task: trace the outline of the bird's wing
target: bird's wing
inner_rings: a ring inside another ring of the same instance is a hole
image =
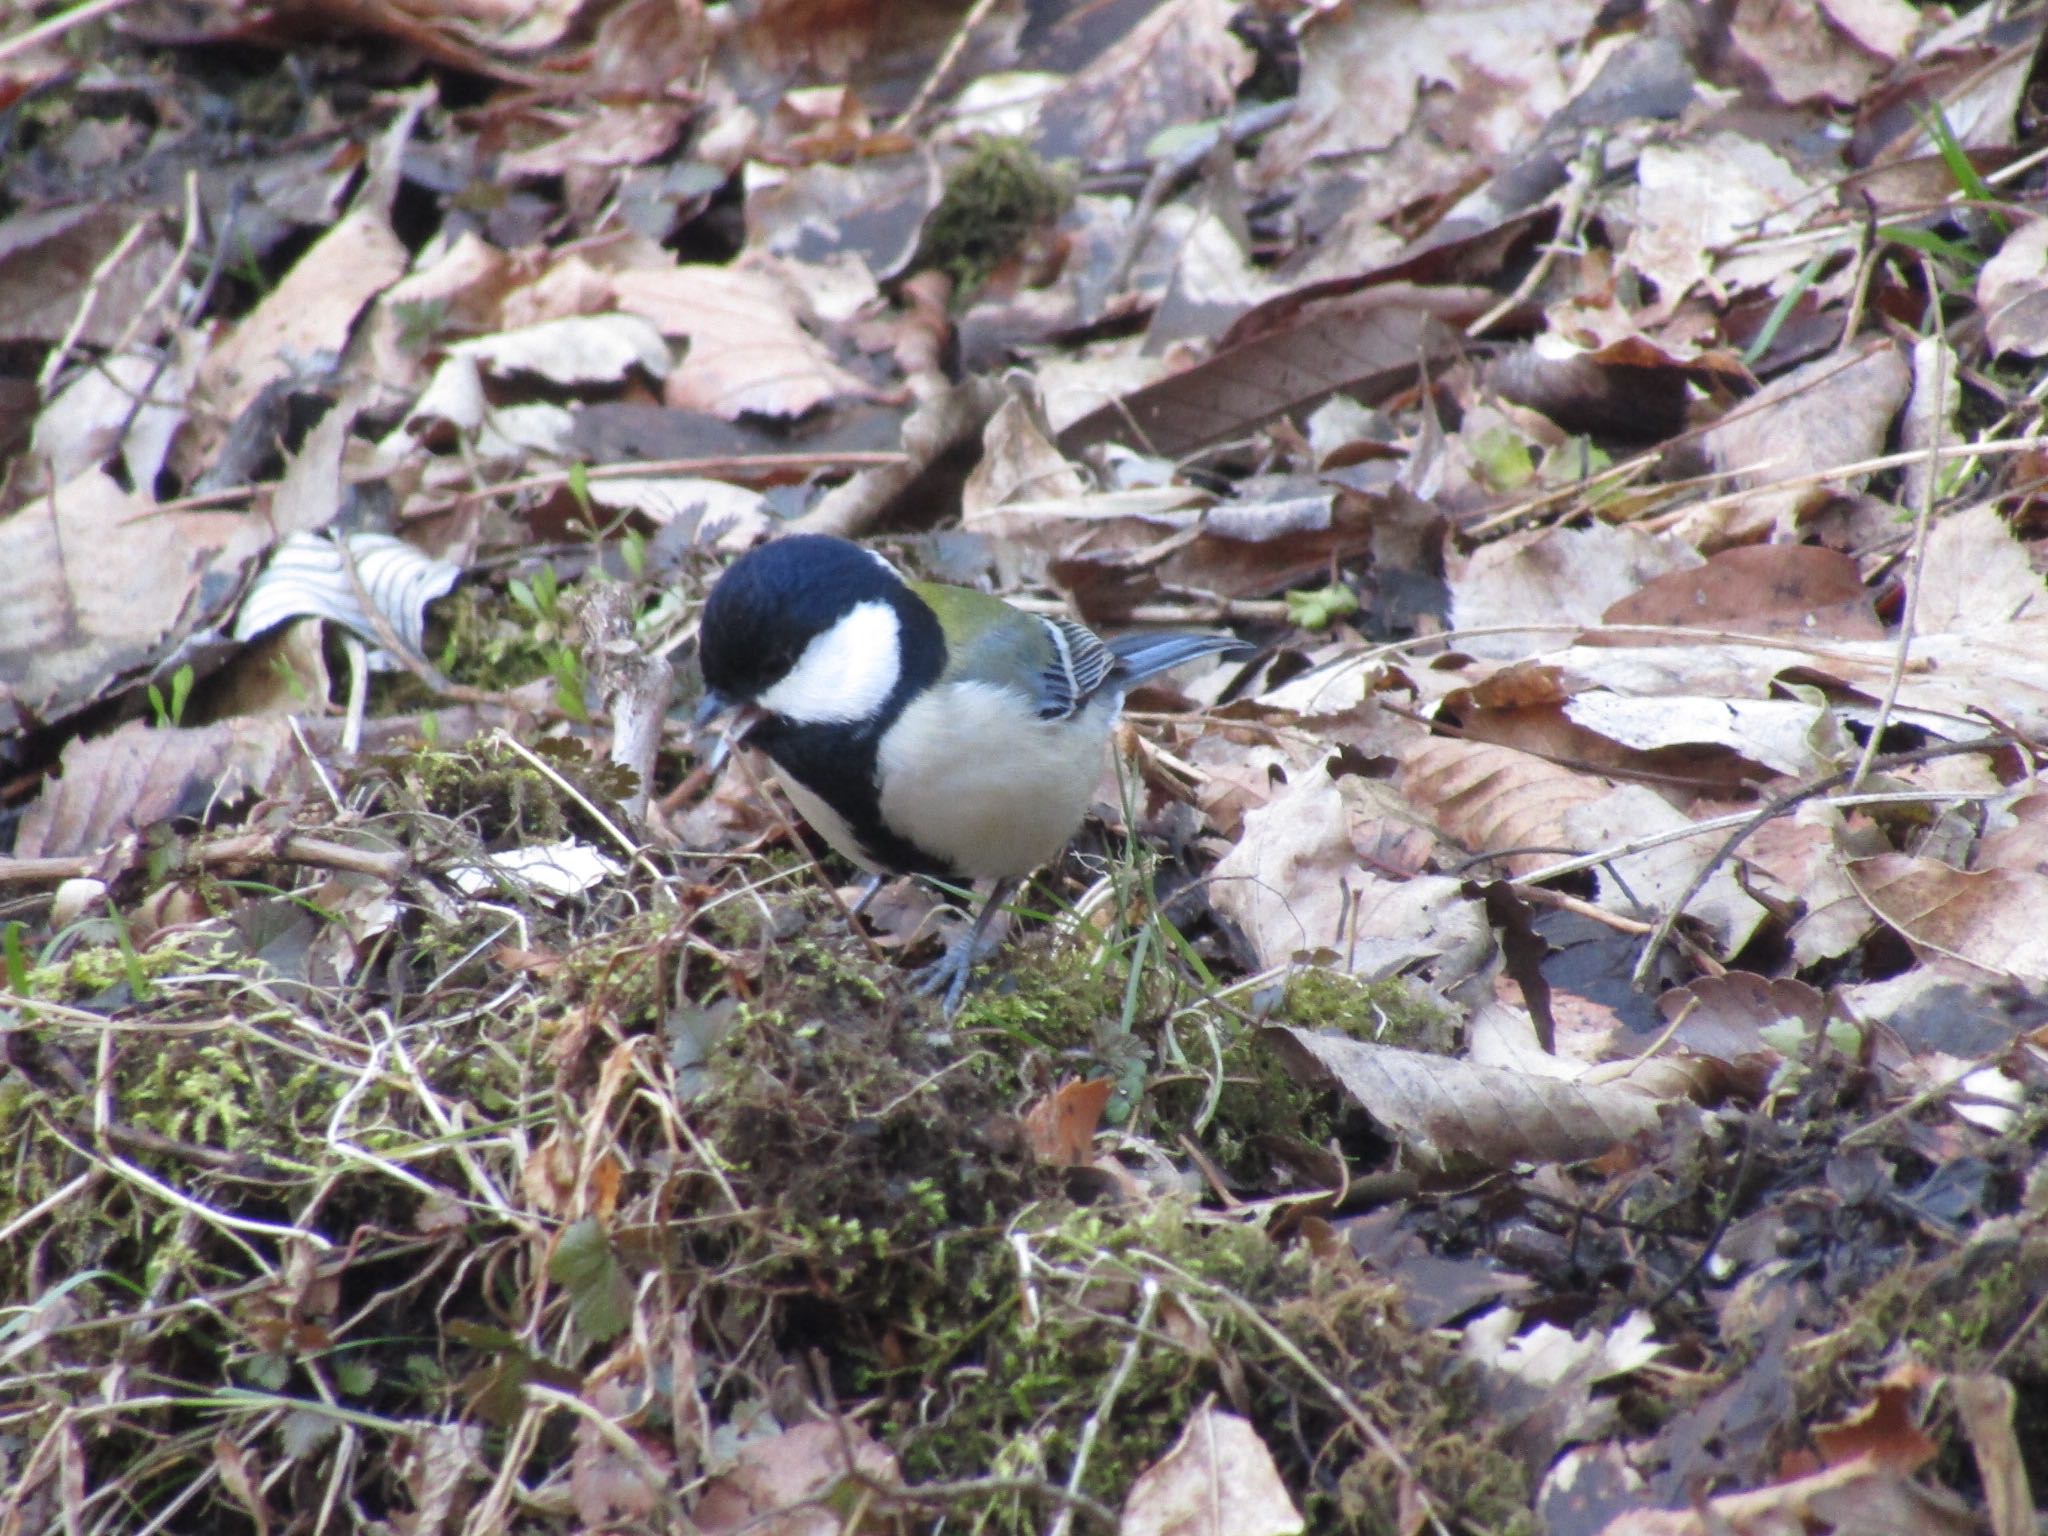
[[[1103,641],[1082,625],[1067,619],[1041,618],[1054,655],[1041,675],[1039,714],[1041,719],[1061,719],[1072,715],[1101,688],[1117,664],[1117,657]]]
[[[1134,686],[1160,673],[1206,655],[1225,653],[1249,654],[1252,648],[1232,636],[1178,631],[1142,632],[1117,637],[1106,644],[1117,670],[1117,680],[1126,687]]]

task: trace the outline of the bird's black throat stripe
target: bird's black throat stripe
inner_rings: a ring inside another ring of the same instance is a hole
[[[872,719],[857,727],[843,724],[806,725],[771,714],[749,731],[746,743],[765,752],[781,771],[815,794],[843,818],[871,863],[890,873],[956,878],[960,872],[887,827],[880,814],[877,763],[880,740],[910,701],[940,678],[947,660],[945,637],[932,610],[908,590],[887,594],[899,618],[900,674],[893,690]]]

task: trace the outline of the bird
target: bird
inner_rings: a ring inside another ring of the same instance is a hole
[[[871,876],[856,913],[890,875],[990,885],[971,922],[921,978],[920,992],[939,994],[946,1020],[956,1014],[983,949],[988,925],[1026,877],[1061,853],[1086,814],[1127,689],[1204,655],[1251,650],[1233,636],[1182,631],[1138,633],[1105,641],[1074,620],[1031,614],[978,590],[908,579],[883,556],[853,541],[821,534],[792,534],[755,547],[727,566],[704,603],[698,634],[698,661],[706,694],[696,714],[701,727],[726,719],[725,738],[765,753],[798,813],[833,849]]]

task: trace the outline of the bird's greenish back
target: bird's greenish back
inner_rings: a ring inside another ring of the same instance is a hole
[[[1006,685],[1035,697],[1045,672],[1056,662],[1054,648],[1041,621],[988,594],[950,585],[912,582],[911,589],[936,613],[947,644],[948,662],[941,680],[949,683],[965,677]]]

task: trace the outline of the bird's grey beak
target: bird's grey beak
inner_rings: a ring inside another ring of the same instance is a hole
[[[734,744],[744,744],[747,735],[766,713],[756,704],[735,704],[718,693],[708,691],[693,715],[693,728],[700,739],[714,728],[718,728],[717,736],[707,750],[700,749],[700,760],[706,770],[714,772],[722,768]]]
[[[733,709],[733,705],[722,695],[714,691],[707,690],[692,717],[693,730],[701,733]]]

